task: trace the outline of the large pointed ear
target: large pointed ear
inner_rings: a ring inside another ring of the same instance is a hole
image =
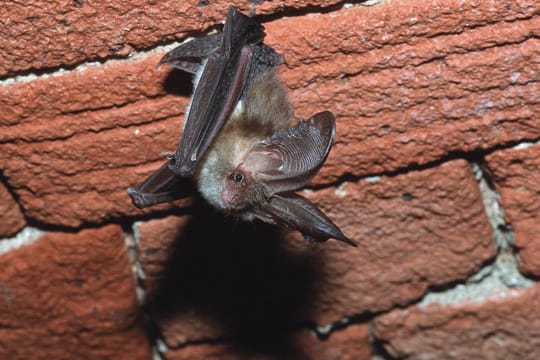
[[[344,235],[341,231],[317,206],[306,199],[294,193],[278,195],[272,196],[263,206],[255,211],[255,215],[262,221],[294,230],[300,231],[306,240],[311,243],[316,243],[325,241],[331,238],[339,240],[353,246],[357,246],[353,241]]]
[[[166,202],[168,202],[187,197],[195,193],[193,185],[189,179],[180,177],[168,169],[168,161],[153,173],[135,188],[128,188],[127,191],[134,205],[139,208],[143,208]]]
[[[317,172],[325,160],[331,148],[335,134],[335,117],[331,112],[325,111],[315,115],[307,121],[300,120],[296,127],[278,132],[255,145],[249,152],[241,166],[242,170],[250,173],[262,183],[266,185],[270,195],[272,194],[295,190],[305,185]]]

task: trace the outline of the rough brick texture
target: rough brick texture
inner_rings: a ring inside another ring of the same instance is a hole
[[[540,126],[536,115],[540,108],[538,60],[540,56],[540,17],[536,16],[540,8],[535,1],[517,3],[485,1],[472,2],[452,1],[398,1],[367,9],[360,7],[337,11],[331,16],[313,14],[300,19],[290,18],[267,24],[269,40],[286,55],[288,69],[283,75],[292,92],[297,114],[306,117],[312,114],[315,107],[335,110],[338,120],[338,139],[332,155],[320,176],[333,179],[345,172],[359,175],[392,170],[411,164],[425,164],[451,153],[483,149],[525,139],[537,139],[540,135]]]
[[[298,116],[308,117],[318,110],[334,110],[338,119],[337,144],[316,182],[332,181],[344,174],[364,175],[403,168],[410,164],[424,164],[452,153],[490,148],[497,145],[540,137],[540,127],[534,113],[540,110],[539,99],[537,61],[540,57],[539,22],[534,0],[515,6],[486,1],[473,4],[459,2],[436,6],[428,2],[386,4],[373,8],[359,7],[337,10],[332,15],[317,15],[280,19],[267,23],[268,43],[284,53],[287,63],[281,74],[291,89],[291,96]],[[123,189],[148,175],[150,162],[159,160],[161,152],[173,150],[180,133],[180,121],[190,90],[189,76],[155,68],[159,55],[149,56],[110,64],[33,81],[6,85],[0,88],[1,125],[5,126],[0,146],[0,159],[6,176],[27,215],[42,222],[71,226],[139,213],[129,205]],[[74,191],[82,201],[69,201]]]
[[[146,287],[156,317],[169,346],[177,346],[210,338],[220,338],[232,333],[231,326],[246,329],[252,321],[279,329],[314,322],[320,325],[339,321],[344,314],[351,315],[388,310],[397,305],[404,305],[421,297],[430,286],[439,286],[465,279],[495,255],[493,238],[471,168],[465,161],[460,160],[447,163],[438,168],[383,179],[374,183],[345,184],[338,189],[330,188],[305,194],[323,208],[359,246],[356,250],[335,241],[311,248],[296,234],[281,242],[263,226],[231,226],[218,221],[213,224],[203,211],[192,219],[185,217],[171,217],[138,224],[141,263],[145,271]],[[276,314],[261,308],[262,304],[274,304]],[[401,264],[389,269],[388,264]]]
[[[523,272],[540,277],[540,143],[523,149],[511,149],[497,151],[487,157],[487,163],[496,187],[500,191],[501,203],[504,209],[506,221],[514,232],[515,240],[514,244],[519,252],[520,268]]]
[[[335,1],[233,2],[245,13],[253,11],[265,25],[268,44],[284,54],[286,62],[279,72],[290,93],[296,116],[306,118],[319,111],[330,110],[338,117],[336,144],[306,196],[318,204],[359,246],[355,249],[334,241],[311,247],[296,233],[287,233],[259,223],[247,224],[219,215],[195,197],[142,210],[133,207],[124,189],[141,181],[163,162],[162,152],[175,150],[192,87],[190,75],[155,65],[172,44],[219,28],[228,7],[228,1],[155,1],[101,2],[90,0],[31,2],[3,1],[0,10],[0,238],[12,237],[26,225],[48,233],[30,245],[16,249],[19,236],[0,241],[0,358],[149,358],[161,340],[168,346],[167,358],[283,359],[433,358],[490,358],[521,359],[538,352],[538,285],[518,290],[507,288],[496,298],[473,304],[459,303],[419,308],[414,304],[431,291],[461,286],[500,256],[493,237],[504,230],[521,273],[536,280],[540,277],[539,199],[540,81],[540,5],[534,0],[506,1],[384,1],[370,7]],[[501,197],[492,206],[504,216],[506,230],[486,215],[482,199],[490,197],[477,185],[480,175],[487,178]],[[137,268],[145,307],[139,306],[130,270]],[[130,265],[123,238],[139,240],[130,259],[141,263]],[[312,329],[329,332],[327,340],[313,337]],[[471,162],[483,165],[475,174]]]
[[[22,213],[18,204],[3,183],[0,183],[0,237],[8,237],[15,234],[24,227],[25,223],[24,215]]]
[[[187,102],[176,101],[171,94],[152,102],[149,109],[148,97],[154,97],[165,92],[160,81],[164,79],[165,71],[158,71],[155,67],[158,57],[154,56],[128,67],[118,62],[114,65],[88,69],[83,72],[72,72],[64,76],[42,79],[27,83],[4,86],[0,91],[7,95],[0,101],[10,111],[3,114],[9,130],[3,132],[0,144],[0,160],[9,183],[14,189],[27,216],[43,222],[71,226],[79,226],[83,223],[98,223],[108,217],[124,214],[133,215],[141,212],[131,205],[124,189],[145,177],[157,167],[157,163],[126,171],[126,165],[143,164],[160,157],[160,152],[174,150],[174,143],[178,140],[181,117],[172,116],[182,112]],[[142,139],[164,139],[168,146],[161,143],[155,145]],[[148,127],[148,123],[154,120],[156,124]],[[78,194],[74,202],[73,193]]]
[[[87,358],[148,359],[150,352],[144,328],[138,318],[139,311],[136,303],[134,286],[121,230],[118,226],[111,225],[97,230],[84,230],[75,234],[55,232],[47,234],[31,245],[21,247],[0,256],[0,357],[6,359],[62,359]]]
[[[452,306],[432,305],[424,308],[414,307],[403,310],[396,310],[376,319],[374,327],[375,335],[391,355],[399,358],[442,359],[536,359],[540,351],[540,313],[538,309],[540,305],[540,286],[525,290],[514,289],[481,304],[469,303],[459,303]]]
[[[188,360],[197,359],[220,360],[235,360],[240,358],[268,360],[289,359],[307,360],[316,359],[332,359],[347,360],[370,359],[372,354],[368,338],[368,325],[363,324],[350,326],[342,330],[334,332],[329,338],[322,341],[315,337],[311,332],[303,331],[296,333],[289,338],[288,342],[273,342],[270,346],[260,347],[255,342],[246,347],[236,343],[203,344],[190,346],[182,349],[171,349],[167,354],[169,360]]]
[[[11,40],[0,43],[0,76],[15,74],[22,71],[52,68],[59,66],[69,66],[85,61],[129,56],[133,51],[152,47],[161,42],[176,39],[183,39],[191,34],[207,30],[223,20],[229,2],[190,1],[180,1],[170,0],[149,2],[138,0],[132,0],[128,2],[104,2],[94,0],[46,1],[31,0],[23,3],[7,2],[0,3],[0,17],[3,21],[0,30],[0,38]],[[314,3],[309,1],[289,1],[284,3],[262,2],[256,9],[258,14],[269,14],[280,12],[285,7],[291,11],[304,9]],[[247,12],[250,8],[245,1],[230,1],[243,12]],[[339,2],[337,0],[318,1],[316,6],[324,8]]]

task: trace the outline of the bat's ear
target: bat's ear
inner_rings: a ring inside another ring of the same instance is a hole
[[[254,177],[267,186],[268,195],[295,190],[305,185],[317,172],[325,160],[332,146],[335,133],[335,116],[330,112],[326,111],[317,114],[307,121],[300,120],[296,127],[286,130],[280,131],[256,144],[246,157],[240,168],[247,172],[252,173]]]
[[[325,241],[331,238],[339,240],[353,246],[357,246],[354,242],[343,234],[339,229],[317,206],[306,199],[294,193],[288,193],[273,196],[260,208],[255,213],[260,220],[273,224],[294,230],[300,231],[306,240],[311,243],[316,243]]]

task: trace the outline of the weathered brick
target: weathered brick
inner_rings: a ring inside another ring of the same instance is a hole
[[[96,223],[115,216],[141,214],[140,210],[133,207],[125,191],[128,186],[133,186],[158,167],[163,160],[161,152],[174,150],[181,131],[181,118],[177,115],[182,114],[187,103],[187,98],[180,99],[173,95],[164,95],[167,71],[155,67],[159,56],[152,56],[129,67],[119,63],[102,67],[92,67],[83,72],[72,72],[65,75],[36,80],[30,83],[16,84],[0,88],[3,95],[0,101],[0,107],[11,110],[3,114],[0,122],[10,131],[0,131],[0,162],[10,185],[14,190],[26,215],[45,223],[77,227],[85,223]],[[138,164],[137,168],[126,169],[127,164]],[[163,209],[171,206],[165,205],[153,209]],[[189,78],[184,83],[190,86]],[[158,95],[162,96],[152,101]]]
[[[179,124],[179,119],[170,118],[165,124],[161,123],[149,127],[144,125],[137,128],[116,128],[110,131],[76,136],[63,140],[16,144],[7,144],[0,146],[5,152],[0,157],[7,174],[26,216],[51,224],[58,224],[75,227],[87,223],[97,223],[122,215],[132,215],[144,213],[132,205],[126,191],[127,187],[135,185],[160,166],[164,158],[159,161],[126,170],[126,163],[143,160],[151,154],[158,154],[165,150],[172,151],[174,147],[166,149],[152,146],[150,141],[148,146],[141,146],[140,139],[157,137],[168,138],[170,145],[177,141],[177,135],[167,131],[166,123],[170,129]],[[148,212],[175,206],[172,203],[144,210]],[[118,137],[130,140],[117,144]]]
[[[287,68],[283,76],[291,92],[297,116],[308,117],[317,110],[330,109],[338,118],[337,142],[317,181],[333,181],[345,172],[360,175],[389,171],[411,164],[425,164],[452,153],[485,149],[522,139],[537,139],[540,135],[540,127],[535,115],[540,109],[538,59],[540,55],[538,4],[531,2],[515,6],[487,1],[470,2],[448,1],[443,4],[436,2],[387,2],[374,8],[359,7],[333,12],[331,16],[316,14],[284,19],[267,24],[268,42],[285,54]]]
[[[23,3],[11,2],[0,2],[0,19],[4,19],[0,28],[0,38],[8,40],[0,43],[0,76],[31,69],[53,68],[62,65],[73,65],[83,61],[129,56],[132,51],[151,47],[158,43],[169,40],[186,38],[189,34],[203,31],[223,20],[226,15],[228,3],[233,3],[246,13],[251,6],[242,1],[214,1],[210,2],[198,1],[174,1],[170,0],[155,2],[136,0],[128,2],[105,3],[93,0],[74,0],[69,2],[56,0],[44,2],[35,0],[31,0]],[[326,0],[327,1],[289,1],[284,3],[264,2],[254,7],[257,14],[269,14],[280,11],[285,7],[292,9],[300,9],[315,5],[323,8],[339,2]]]
[[[24,227],[26,222],[18,204],[11,194],[2,182],[0,182],[0,238],[12,236]]]
[[[403,305],[422,296],[429,286],[439,286],[464,279],[477,271],[496,254],[491,227],[485,213],[477,183],[469,164],[463,160],[454,160],[431,169],[410,172],[393,177],[383,177],[377,182],[346,183],[336,189],[329,188],[313,193],[311,199],[321,205],[328,215],[338,223],[344,232],[359,244],[358,250],[335,246],[321,247],[319,251],[324,252],[323,284],[319,285],[315,305],[316,322],[321,323],[339,320],[338,314],[352,314],[387,310],[396,305]]]
[[[191,216],[170,216],[160,219],[154,219],[142,222],[136,222],[134,225],[134,232],[136,235],[140,261],[144,271],[144,286],[149,297],[153,297],[159,282],[159,277],[163,275],[167,263],[175,260],[170,258],[173,250],[185,227],[190,222]]]
[[[171,76],[174,84],[167,83],[168,70],[163,67],[155,68],[160,56],[151,54],[142,59],[130,61],[113,61],[105,65],[88,67],[83,70],[68,72],[55,76],[41,77],[29,82],[20,82],[0,87],[0,110],[0,125],[7,130],[0,133],[0,143],[21,141],[30,142],[37,142],[56,139],[63,140],[82,133],[93,133],[131,125],[137,125],[165,119],[182,113],[187,104],[186,100],[173,95],[166,95],[167,89],[189,95],[191,84],[188,75]]]
[[[527,289],[511,289],[483,303],[458,303],[448,306],[434,304],[420,308],[416,306],[401,310],[395,310],[376,319],[374,323],[374,332],[376,338],[392,356],[399,358],[424,359],[536,359],[540,351],[540,285]]]
[[[346,174],[361,176],[404,168],[412,164],[426,164],[453,153],[481,149],[540,136],[540,128],[534,114],[539,111],[538,73],[536,67],[540,47],[537,34],[539,9],[535,2],[525,1],[516,6],[486,1],[472,3],[448,2],[443,7],[436,2],[386,3],[373,8],[357,7],[339,9],[328,13],[278,19],[267,23],[268,43],[282,51],[287,61],[282,73],[299,116],[307,117],[320,110],[334,110],[338,119],[337,142],[315,183],[331,182]],[[78,226],[119,216],[141,214],[129,204],[124,188],[138,182],[160,163],[160,152],[174,150],[180,131],[180,123],[190,90],[189,75],[154,68],[161,53],[87,68],[87,69],[0,87],[0,160],[3,170],[27,217],[55,225]],[[211,10],[219,14],[220,4]]]
[[[496,255],[491,232],[471,169],[463,159],[442,163],[446,157],[540,138],[539,113],[540,6],[535,1],[503,2],[423,1],[389,2],[372,8],[343,6],[338,1],[238,3],[242,12],[254,7],[266,22],[267,43],[285,54],[286,63],[280,72],[291,93],[297,116],[308,117],[318,110],[331,109],[338,117],[337,142],[315,185],[388,172],[395,173],[303,194],[319,204],[361,246],[354,250],[334,241],[312,248],[296,233],[289,235],[263,224],[243,224],[225,219],[202,205],[187,209],[185,201],[141,211],[131,205],[124,189],[138,182],[163,162],[160,152],[174,150],[191,87],[190,75],[155,66],[162,53],[129,54],[207,31],[225,18],[227,2],[139,2],[113,5],[90,0],[66,2],[30,2],[0,5],[0,79],[38,69],[38,73],[53,71],[60,65],[69,70],[43,76],[9,79],[0,85],[0,171],[9,191],[0,184],[0,237],[5,226],[8,233],[28,222],[74,227],[181,206],[182,215],[137,224],[149,313],[167,343],[170,358],[296,358],[366,358],[370,356],[366,324],[353,325],[332,333],[328,341],[320,341],[301,329],[307,324],[335,322],[346,316],[385,311],[417,301],[432,286],[445,286],[467,278]],[[108,226],[74,234],[54,232],[30,245],[0,255],[0,358],[151,358],[148,342],[137,316],[138,310],[119,226]],[[377,338],[390,354],[400,357],[476,357],[526,358],[538,353],[538,285],[532,289],[510,291],[488,303],[408,309],[409,313],[394,311],[376,320]],[[527,149],[497,150],[487,158],[508,222],[515,231],[521,272],[540,276],[539,249],[535,223],[538,213],[538,144]],[[89,64],[70,72],[75,64],[114,57],[126,60]],[[431,164],[433,169],[403,172],[418,164]],[[303,14],[333,5],[330,13]]]
[[[120,227],[111,225],[98,229],[86,230],[73,234],[56,232],[48,233],[32,244],[0,255],[0,357],[7,359],[62,359],[85,358],[151,359],[150,349],[144,329],[139,321],[134,285]]]
[[[368,326],[364,324],[350,326],[345,329],[333,332],[328,339],[322,340],[317,339],[313,334],[307,331],[295,332],[286,337],[279,342],[273,342],[271,338],[266,344],[221,343],[215,344],[195,344],[179,349],[169,349],[166,354],[167,358],[171,360],[211,359],[269,359],[286,359],[307,360],[328,359],[351,360],[371,359],[371,351],[368,336]]]
[[[494,257],[496,252],[491,230],[472,169],[465,160],[454,160],[436,168],[390,177],[383,177],[378,181],[363,181],[306,193],[307,197],[318,203],[343,231],[358,243],[358,248],[353,248],[333,240],[318,246],[310,246],[295,232],[283,239],[281,233],[263,224],[247,224],[225,221],[204,207],[197,207],[191,217],[171,217],[138,224],[141,261],[145,274],[150,309],[169,346],[178,347],[188,342],[233,337],[249,337],[253,329],[264,325],[261,337],[274,335],[308,322],[314,322],[320,325],[338,321],[345,316],[388,310],[397,305],[404,305],[423,296],[429,286],[440,286],[465,279]]]
[[[486,157],[487,163],[495,185],[500,194],[500,202],[504,211],[506,221],[514,231],[515,237],[514,245],[519,252],[519,266],[521,271],[530,275],[540,276],[540,198],[537,194],[540,194],[540,144],[536,144],[526,148],[516,148],[496,151]]]

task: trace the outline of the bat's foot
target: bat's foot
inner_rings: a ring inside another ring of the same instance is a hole
[[[174,173],[178,175],[184,176],[179,171],[176,164],[176,158],[174,153],[168,152],[162,152],[161,155],[166,157],[168,161],[168,169]]]
[[[168,169],[175,174],[180,176],[183,177],[190,177],[192,176],[194,171],[193,167],[191,163],[185,164],[180,164],[177,160],[176,156],[174,153],[166,152],[162,152],[161,155],[165,156],[168,160]]]

